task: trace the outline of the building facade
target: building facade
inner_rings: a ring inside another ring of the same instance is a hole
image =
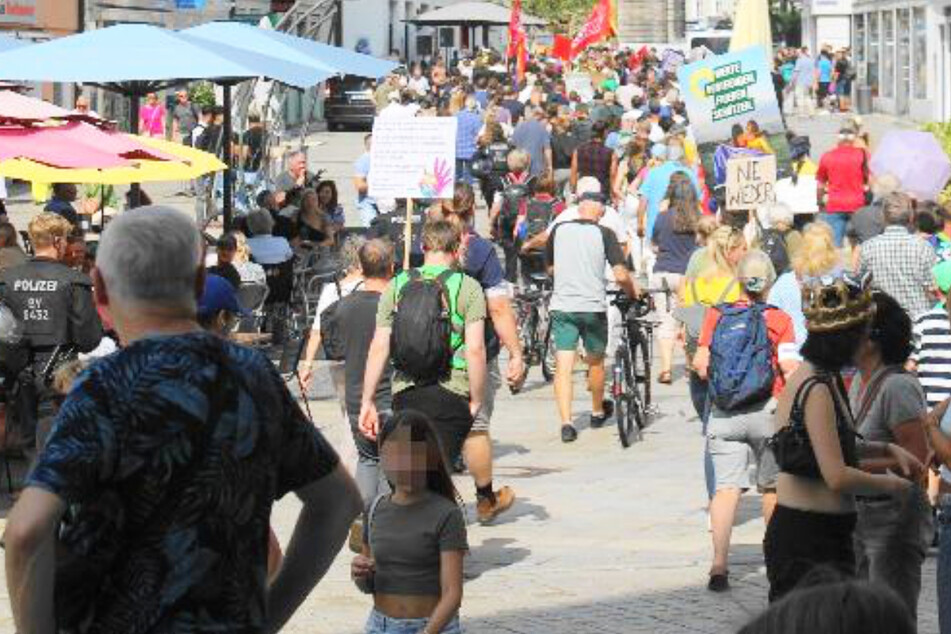
[[[687,24],[695,24],[700,25],[721,19],[727,18],[732,19],[734,12],[734,0],[686,0],[685,5],[685,16]]]
[[[870,89],[873,110],[899,116],[908,116],[916,120],[951,120],[951,0],[854,0],[852,49],[857,72],[857,87]]]
[[[835,49],[850,47],[852,40],[852,22],[853,0],[811,0],[803,4],[802,41],[803,45],[809,47],[814,53],[827,45]]]

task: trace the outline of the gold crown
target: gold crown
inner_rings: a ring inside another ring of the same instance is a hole
[[[874,316],[875,310],[870,284],[867,279],[858,282],[854,282],[844,277],[822,278],[811,283],[803,283],[802,294],[802,308],[806,321],[807,330],[811,333],[826,333],[844,330],[869,321]]]

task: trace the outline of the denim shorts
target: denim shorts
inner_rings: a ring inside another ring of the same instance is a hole
[[[388,617],[375,609],[371,611],[366,625],[365,634],[418,634],[423,631],[429,620],[428,618],[412,619],[400,619]],[[456,616],[441,630],[441,634],[462,634],[458,616]]]

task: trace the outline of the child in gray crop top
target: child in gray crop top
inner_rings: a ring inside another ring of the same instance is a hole
[[[354,558],[351,569],[354,581],[361,590],[374,595],[374,607],[366,626],[365,633],[395,632],[399,634],[457,634],[461,632],[458,615],[462,594],[462,560],[468,549],[465,521],[435,434],[428,418],[421,413],[410,410],[396,413],[380,432],[382,466],[394,493],[377,498],[367,513],[363,553]]]

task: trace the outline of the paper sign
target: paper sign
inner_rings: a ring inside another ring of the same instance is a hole
[[[565,83],[566,91],[569,95],[573,92],[577,93],[584,103],[591,102],[594,98],[595,92],[591,78],[587,73],[570,73],[565,76]]]
[[[370,196],[377,199],[435,199],[452,197],[455,180],[455,161],[457,122],[455,118],[420,117],[416,118],[376,118],[374,122],[368,181]]]
[[[760,157],[739,157],[731,159],[727,162],[726,195],[726,208],[731,211],[754,210],[763,205],[772,203],[776,201],[775,189],[777,165],[775,156],[769,155]]]

